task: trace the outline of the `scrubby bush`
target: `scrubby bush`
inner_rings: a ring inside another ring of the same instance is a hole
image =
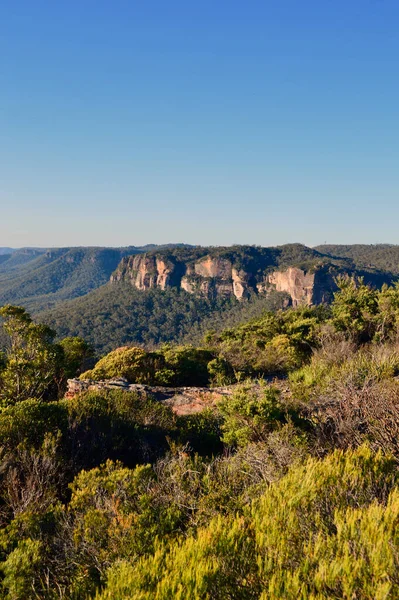
[[[224,399],[218,404],[218,408],[224,418],[222,426],[223,440],[228,446],[243,446],[249,443],[264,440],[270,432],[287,422],[287,409],[281,404],[279,391],[271,386],[264,386],[259,390],[252,390],[250,386],[243,386],[236,390],[232,396]]]
[[[397,575],[399,542],[396,531],[399,503],[397,491],[392,491],[397,478],[394,460],[363,447],[355,452],[336,452],[321,462],[313,459],[302,466],[293,468],[287,476],[269,488],[244,516],[216,518],[194,536],[176,542],[160,543],[152,556],[139,560],[134,567],[125,561],[110,570],[106,589],[96,597],[103,599],[126,600],[131,597],[144,599],[199,598],[287,598],[292,600],[314,598],[369,598],[397,597],[399,582]]]
[[[365,600],[399,597],[398,557],[399,361],[398,329],[399,288],[384,288],[381,293],[351,281],[343,283],[332,308],[302,308],[264,316],[259,320],[207,337],[207,348],[163,346],[150,352],[141,348],[123,348],[103,358],[91,371],[95,379],[124,376],[134,381],[164,385],[225,384],[253,376],[200,414],[177,415],[172,408],[144,393],[100,390],[56,401],[52,391],[67,374],[81,370],[88,349],[81,340],[69,340],[57,345],[21,311],[10,309],[15,357],[8,350],[0,359],[2,394],[6,388],[3,379],[31,353],[34,365],[40,361],[47,374],[47,353],[40,354],[46,343],[58,356],[51,383],[46,374],[38,398],[26,398],[32,371],[22,371],[23,395],[8,395],[0,412],[0,597],[5,600],[151,599],[210,600],[280,598],[310,600],[334,598]],[[30,331],[36,340],[31,348]]]
[[[267,313],[260,319],[255,320],[233,329],[228,329],[220,334],[208,334],[205,338],[205,343],[217,353],[219,357],[228,363],[234,371],[237,379],[242,379],[246,377],[263,376],[269,374],[284,374],[298,367],[311,356],[312,351],[317,345],[317,333],[321,324],[327,318],[328,310],[324,307],[311,308],[301,307],[295,310]]]
[[[57,333],[45,325],[35,323],[24,308],[8,305],[0,308],[0,315],[5,346],[0,353],[0,409],[32,397],[53,400],[63,396],[65,391],[68,378],[78,375],[93,356],[93,348],[81,338],[67,338],[57,343],[53,342]]]
[[[115,350],[104,357],[96,364],[94,368],[81,374],[80,379],[86,379],[103,380],[121,377],[126,379],[131,382],[140,383],[148,383],[153,381],[156,368],[154,353],[148,353],[141,348],[133,347],[123,347]]]
[[[3,407],[31,397],[43,397],[55,378],[60,360],[60,349],[53,343],[56,333],[45,325],[35,324],[23,307],[6,306],[0,309],[0,316],[3,321],[3,329],[7,337],[7,347],[2,360],[3,367],[0,371],[0,402]]]
[[[168,385],[177,386],[206,386],[210,380],[210,374],[208,366],[214,359],[214,353],[207,349],[196,348],[189,346],[179,346],[175,347],[166,345],[156,352],[164,364],[163,370],[169,374],[166,380]],[[155,374],[154,383],[161,383],[161,375],[162,371],[158,370]],[[162,379],[165,381],[165,374]]]
[[[348,353],[345,360],[338,353],[335,361],[331,351],[330,356],[320,352],[315,352],[310,362],[290,375],[291,388],[297,397],[307,401],[326,395],[333,395],[336,388],[359,389],[377,382],[388,381],[399,374],[399,345],[387,343],[382,346],[377,344],[367,345]]]
[[[199,349],[189,346],[174,347],[166,345],[156,351],[148,352],[141,348],[131,347],[120,348],[108,354],[97,363],[94,368],[81,374],[80,379],[88,379],[101,380],[122,377],[133,383],[170,386],[206,386],[209,382],[208,364],[214,359],[214,355],[211,351],[204,349]]]
[[[332,305],[333,323],[338,331],[350,332],[358,342],[366,342],[372,339],[377,329],[379,307],[378,298],[379,292],[366,285],[361,281],[359,286],[354,279],[344,278],[339,279],[339,292],[335,294],[334,301]]]

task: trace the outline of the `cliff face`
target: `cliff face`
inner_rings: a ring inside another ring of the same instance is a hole
[[[129,281],[139,290],[145,290],[158,287],[163,290],[167,287],[173,287],[179,284],[181,278],[180,274],[182,266],[156,255],[147,254],[139,255],[126,257],[122,260],[114,274],[111,277],[111,282],[121,281],[125,280]]]
[[[285,292],[291,299],[292,305],[304,304],[309,305],[322,302],[336,289],[334,278],[325,276],[325,266],[316,266],[307,272],[298,266],[275,270],[253,251],[250,261],[245,266],[245,260],[238,261],[234,256],[214,256],[210,253],[200,257],[179,259],[178,257],[151,253],[125,257],[111,277],[111,282],[128,281],[136,288],[143,291],[153,288],[159,288],[163,290],[168,287],[180,288],[191,294],[203,295],[208,298],[225,297],[234,297],[241,301],[253,294],[267,295],[272,291]],[[323,271],[323,277],[318,276]]]
[[[153,252],[125,257],[111,277],[111,282],[128,281],[136,288],[143,291],[153,288],[165,289],[171,287],[182,289],[189,293],[204,296],[210,299],[235,297],[240,301],[252,295],[269,295],[273,290],[287,294],[293,306],[318,304],[331,301],[333,294],[337,289],[336,280],[337,275],[362,275],[366,282],[377,287],[390,282],[386,275],[376,272],[358,272],[353,270],[353,265],[344,261],[335,261],[330,257],[300,245],[289,245],[277,248],[238,247],[228,248],[194,248],[180,252]]]
[[[301,269],[293,267],[289,267],[286,271],[275,271],[265,277],[265,281],[258,284],[257,288],[259,293],[266,292],[267,294],[268,289],[273,288],[277,291],[281,292],[285,292],[289,294],[292,300],[293,305],[305,304],[309,305],[313,304],[314,289],[315,281],[315,273],[306,273]]]

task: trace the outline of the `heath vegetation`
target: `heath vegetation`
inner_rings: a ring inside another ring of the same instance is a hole
[[[54,331],[32,319],[25,309],[8,305],[1,309],[4,344],[0,362],[0,597],[8,600],[93,598],[99,600],[161,599],[318,599],[337,598],[366,600],[399,597],[399,471],[399,287],[384,287],[379,291],[350,279],[341,279],[333,305],[268,312],[228,329],[209,331],[198,345],[125,346],[100,358],[83,338],[57,339]],[[233,385],[234,392],[209,409],[184,417],[149,395],[120,391],[93,390],[72,398],[65,398],[68,377],[87,379],[127,378],[129,382],[161,386],[206,386]]]

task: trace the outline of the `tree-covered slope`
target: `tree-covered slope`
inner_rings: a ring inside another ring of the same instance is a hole
[[[1,254],[0,252],[0,265],[7,261],[9,259],[9,255],[7,254]]]
[[[0,305],[9,303],[22,304],[30,310],[36,311],[53,305],[57,302],[83,295],[107,282],[111,274],[123,256],[137,252],[135,247],[117,249],[107,248],[69,248],[46,250],[22,250],[14,253],[0,264]]]
[[[56,330],[60,337],[78,335],[93,343],[100,354],[126,344],[137,343],[152,346],[163,342],[190,341],[198,341],[207,329],[220,329],[230,324],[232,325],[257,315],[266,310],[281,306],[285,298],[284,294],[276,294],[269,298],[255,298],[251,301],[242,304],[233,299],[219,299],[212,301],[173,289],[161,290],[155,289],[144,292],[135,289],[127,283],[105,285],[83,297],[62,303],[50,310],[40,313],[36,318],[47,323]]]
[[[158,248],[158,246],[150,244],[142,247],[133,246],[117,248],[94,247],[40,248],[22,248],[0,256],[0,306],[9,303],[22,305],[34,313],[55,305],[60,302],[84,295],[106,283],[123,257]],[[167,244],[161,248],[168,248],[172,245]]]
[[[1,273],[11,273],[17,268],[23,267],[25,265],[33,261],[47,252],[47,249],[23,248],[9,252],[5,252],[5,258],[4,263],[2,267]]]
[[[344,259],[349,259],[356,268],[375,268],[381,270],[390,272],[396,275],[399,274],[399,245],[383,244],[370,245],[360,244],[352,245],[321,245],[316,247],[315,250],[335,258]]]

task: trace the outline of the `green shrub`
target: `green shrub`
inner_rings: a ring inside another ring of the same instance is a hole
[[[185,346],[178,346],[174,347],[166,345],[156,352],[164,364],[164,369],[155,373],[154,383],[161,383],[165,378],[165,370],[169,374],[168,385],[177,386],[206,386],[209,382],[208,364],[214,359],[214,355],[210,350]]]
[[[224,443],[230,446],[242,446],[248,443],[264,440],[270,432],[287,422],[287,413],[280,401],[280,395],[278,390],[271,386],[264,386],[259,390],[253,391],[250,386],[242,386],[235,391],[231,397],[226,397],[218,404],[218,408],[224,419],[222,426],[223,438]]]
[[[199,412],[178,417],[177,424],[177,428],[179,432],[178,439],[182,445],[189,443],[190,449],[203,455],[214,455],[222,451],[223,447],[221,439],[222,432],[221,427],[223,419],[219,412],[213,409],[205,409]]]
[[[341,360],[338,356],[335,363],[331,358],[326,359],[320,352],[315,352],[311,359],[310,363],[295,371],[289,375],[291,388],[296,397],[306,401],[328,394],[332,395],[339,389],[361,389],[365,386],[384,381],[388,381],[399,374],[399,347],[395,344],[387,343],[383,345],[375,344],[367,344],[347,356],[345,360]]]
[[[7,590],[5,597],[10,600],[35,600],[43,590],[43,586],[38,575],[38,568],[41,564],[43,559],[41,555],[42,545],[40,541],[27,538],[26,540],[22,540],[18,545],[8,556],[2,567],[4,578],[2,584],[3,589]]]
[[[110,379],[119,377],[126,378],[129,382],[140,383],[149,383],[154,379],[154,375],[156,368],[155,358],[154,354],[148,353],[143,349],[135,347],[125,347],[114,350],[99,361],[92,370],[82,373],[79,379],[90,379],[99,380]]]
[[[99,361],[92,370],[84,372],[79,378],[84,379],[104,380],[120,377],[126,378],[129,382],[154,385],[179,386],[205,386],[209,383],[208,363],[214,359],[214,355],[210,350],[196,348],[189,346],[180,346],[174,347],[166,345],[155,352],[147,352],[141,348],[131,347],[120,348],[110,353]]]
[[[33,399],[30,399],[20,402],[3,410],[0,414],[0,445],[6,452],[13,452],[20,443],[34,448],[40,448],[47,434],[52,434],[56,436],[60,430],[65,434],[68,428],[68,418],[65,406],[61,403],[55,402],[47,403],[41,400]]]
[[[34,323],[24,308],[8,305],[0,308],[0,317],[2,321],[2,327],[7,339],[6,351],[2,355],[0,374],[0,405],[4,407],[32,397],[43,397],[54,382],[59,366],[62,361],[62,353],[59,347],[53,343],[56,333],[47,326]]]
[[[134,567],[125,562],[109,570],[107,586],[97,597],[103,600],[126,600],[133,597],[141,600],[178,598],[182,600],[197,599],[253,598],[260,599],[285,598],[294,600],[340,598],[349,600],[355,597],[361,599],[396,597],[399,591],[399,579],[397,575],[399,542],[397,531],[397,520],[399,516],[399,496],[395,487],[396,469],[394,460],[363,447],[354,452],[336,452],[322,461],[311,459],[305,465],[294,468],[279,482],[271,486],[261,499],[255,501],[245,517],[217,518],[195,536],[176,542],[160,545],[152,556],[141,559]]]
[[[61,401],[67,410],[69,422],[68,438],[70,446],[70,454],[74,465],[83,468],[95,467],[108,459],[119,460],[129,466],[154,460],[168,449],[167,437],[177,437],[176,417],[170,407],[149,397],[118,390],[90,391],[69,400]]]
[[[317,334],[321,324],[328,318],[328,310],[324,307],[301,307],[296,309],[274,313],[266,313],[263,317],[249,322],[233,329],[228,329],[219,334],[208,334],[205,338],[205,343],[219,354],[219,358],[223,360],[233,368],[236,378],[241,379],[247,377],[259,377],[269,374],[283,374],[289,372],[298,367],[308,360],[313,350],[318,345]]]

